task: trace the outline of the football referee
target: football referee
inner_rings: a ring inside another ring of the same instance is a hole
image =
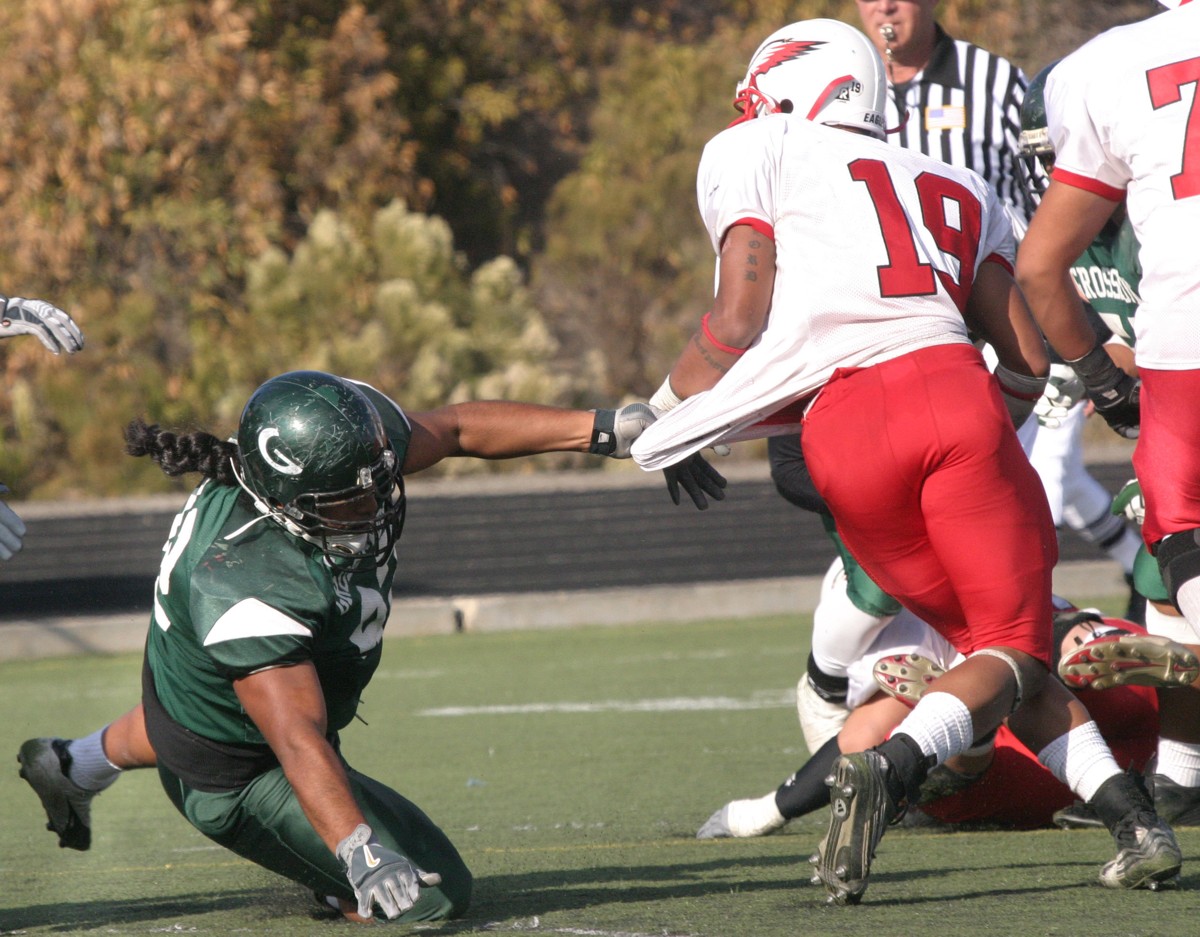
[[[890,138],[900,145],[977,172],[994,187],[1011,215],[1019,241],[1035,208],[1018,168],[1019,154],[1020,110],[1028,82],[1020,69],[1009,61],[967,41],[950,37],[932,16],[937,0],[856,0],[863,28],[885,60],[890,94],[887,104],[888,129],[898,128]]]

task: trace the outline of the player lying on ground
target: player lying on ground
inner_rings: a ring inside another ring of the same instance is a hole
[[[848,698],[852,710],[842,729],[771,793],[761,797],[732,801],[715,812],[697,833],[698,838],[751,837],[773,833],[790,821],[829,805],[829,789],[824,782],[837,755],[881,743],[903,719],[932,679],[962,659],[952,646],[910,612],[902,609],[850,670]],[[1177,687],[1200,676],[1200,660],[1183,645],[1149,635],[1134,623],[1078,609],[1059,599],[1054,624],[1057,652],[1056,669],[1088,708],[1119,764],[1143,773],[1154,751],[1158,725],[1158,703],[1154,686]],[[974,823],[1022,829],[1049,826],[1056,812],[1074,803],[1075,797],[1003,724],[996,734],[930,772],[918,802],[909,806],[909,818],[920,813],[946,823]],[[844,588],[844,579],[827,577],[823,589]]]

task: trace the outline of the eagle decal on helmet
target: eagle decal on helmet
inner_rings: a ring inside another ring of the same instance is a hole
[[[778,47],[751,72],[751,77],[756,78],[769,70],[786,62],[792,61],[827,43],[823,41],[797,40],[783,40],[778,43]]]
[[[837,20],[817,19],[789,24],[766,38],[753,55],[744,78],[738,83],[733,104],[740,113],[731,126],[762,116],[790,113],[817,123],[861,130],[883,139],[886,84],[883,63],[876,49],[860,31]]]

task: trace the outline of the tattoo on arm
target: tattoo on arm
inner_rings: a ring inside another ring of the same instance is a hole
[[[730,368],[722,364],[713,357],[701,342],[699,332],[693,336],[692,341],[701,357],[710,367],[722,373],[726,373]]]
[[[749,253],[746,258],[747,266],[752,267],[758,266],[758,255],[755,253]],[[753,282],[757,282],[757,271],[748,268],[743,277],[748,281]],[[757,240],[751,240],[748,245],[751,250],[755,251],[761,247],[761,242]]]

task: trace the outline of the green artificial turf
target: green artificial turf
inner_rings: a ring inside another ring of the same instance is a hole
[[[1108,891],[1096,883],[1098,869],[1112,854],[1111,839],[1103,832],[950,833],[892,829],[879,847],[869,890],[858,908],[826,908],[821,890],[809,884],[807,858],[823,834],[823,814],[802,818],[775,836],[745,841],[696,841],[694,831],[725,800],[769,792],[806,758],[791,697],[807,653],[808,621],[767,619],[390,639],[358,722],[344,732],[344,751],[354,766],[389,783],[420,804],[452,837],[477,876],[475,904],[463,921],[413,928],[428,933],[527,933],[623,937],[866,934],[899,937],[977,935],[1195,935],[1200,912],[1200,829],[1179,832],[1185,856],[1183,890],[1165,893]],[[1,750],[10,759],[0,785],[0,933],[209,934],[308,935],[354,927],[323,915],[305,891],[210,844],[173,811],[152,772],[130,773],[94,803],[94,845],[87,854],[58,849],[30,789],[17,777],[16,750],[31,735],[82,735],[118,715],[137,700],[139,660],[121,655],[0,664]]]

